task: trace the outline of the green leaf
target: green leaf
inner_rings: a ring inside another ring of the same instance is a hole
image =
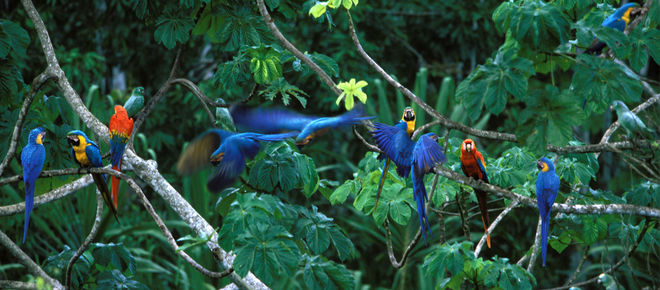
[[[183,43],[187,41],[189,37],[189,32],[193,27],[194,23],[192,19],[184,14],[182,10],[176,13],[170,11],[166,11],[165,14],[160,17],[156,23],[157,27],[154,33],[154,37],[156,41],[162,43],[166,48],[171,49],[178,43]]]
[[[246,50],[246,51],[251,58],[250,63],[250,69],[257,84],[268,84],[273,82],[282,76],[282,67],[280,61],[281,54],[274,47],[263,45],[256,47],[252,47]]]
[[[520,266],[509,263],[508,259],[495,257],[492,261],[487,261],[479,274],[484,276],[484,282],[486,286],[490,288],[513,289],[532,289],[532,287],[536,282],[533,275]]]
[[[558,238],[550,238],[548,242],[551,247],[556,251],[561,254],[571,243],[571,236],[569,231],[563,231]]]
[[[125,276],[121,271],[117,270],[113,270],[111,271],[105,271],[101,273],[97,276],[97,281],[99,289],[149,289],[147,286],[135,280],[129,278]]]
[[[314,18],[318,18],[323,15],[326,11],[326,6],[327,8],[328,4],[327,2],[318,2],[313,6],[311,7],[308,14],[313,16]]]
[[[265,89],[259,92],[259,95],[263,95],[267,100],[272,101],[280,94],[283,104],[287,106],[289,105],[291,97],[295,97],[299,101],[303,107],[306,107],[307,101],[305,97],[309,97],[306,93],[297,87],[288,83],[284,78],[281,77],[274,81]]]
[[[349,258],[355,256],[355,248],[352,242],[344,232],[337,226],[333,227],[329,227],[328,231],[333,244],[337,251],[340,260],[344,261]]]
[[[345,202],[349,194],[356,194],[360,189],[360,185],[356,181],[348,179],[332,193],[329,199],[330,203],[333,205],[341,204]]]
[[[343,265],[327,260],[323,257],[317,256],[310,257],[310,256],[305,255],[301,258],[304,262],[303,273],[304,282],[308,289],[353,289],[354,287],[355,279],[349,270]]]
[[[132,275],[136,274],[136,263],[134,258],[122,244],[116,244],[112,243],[106,244],[94,243],[92,253],[96,263],[105,267],[117,269],[124,273],[127,269]]]
[[[249,80],[249,76],[248,72],[250,72],[248,62],[250,61],[244,53],[239,53],[238,55],[234,56],[232,60],[218,65],[218,67],[213,77],[213,83],[217,86],[226,90],[231,89],[236,86],[241,84]]]
[[[69,262],[77,250],[71,249],[68,245],[63,245],[64,248],[61,252],[47,258],[44,263],[43,269],[52,277],[57,278],[61,277],[60,280],[64,279],[65,272]],[[87,279],[91,278],[90,271],[91,271],[92,263],[88,255],[83,254],[75,263],[72,269],[71,281],[72,285],[77,288],[84,284]]]
[[[333,77],[339,77],[339,68],[338,64],[335,60],[330,57],[323,54],[317,53],[316,52],[308,55],[310,59],[322,69],[329,75]]]
[[[251,224],[247,226],[247,231],[238,238],[235,242],[237,247],[235,248],[236,258],[234,261],[234,268],[237,274],[245,276],[250,270],[266,284],[272,284],[279,277],[283,275],[293,275],[294,271],[297,266],[300,252],[296,244],[293,240],[293,236],[283,227],[278,225]]]
[[[457,275],[463,271],[466,261],[470,261],[475,259],[473,252],[471,250],[472,242],[464,242],[462,243],[444,244],[438,247],[437,250],[430,252],[424,259],[423,267],[426,273],[444,273],[447,269],[452,276]]]
[[[26,30],[19,25],[13,22],[8,20],[0,19],[0,58],[5,58],[9,52],[10,47],[20,57],[25,57],[27,48],[30,42],[30,38]]]
[[[503,2],[493,13],[493,20],[497,28],[502,32],[510,31],[515,39],[526,45],[530,45],[535,49],[547,51],[551,51],[560,44],[566,43],[569,39],[569,23],[568,18],[556,7],[554,3],[549,3],[539,0],[515,2],[511,1]]]

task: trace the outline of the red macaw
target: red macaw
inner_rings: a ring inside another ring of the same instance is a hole
[[[477,149],[473,140],[469,139],[465,139],[462,144],[460,157],[461,163],[461,168],[464,174],[477,180],[481,180],[487,183],[489,182],[488,176],[485,169],[486,165],[483,156]],[[487,194],[485,191],[474,189],[474,191],[478,201],[485,233],[486,233],[489,226],[489,221],[487,203]],[[487,237],[487,245],[489,249],[491,247],[490,234]]]
[[[120,105],[116,105],[114,108],[115,114],[111,116],[109,124],[110,144],[112,170],[121,171],[121,163],[123,154],[127,143],[130,138],[133,128],[134,120],[128,117],[127,111]],[[111,179],[111,185],[112,199],[114,207],[118,208],[118,192],[119,178],[112,176]]]
[[[551,209],[558,194],[560,183],[560,179],[555,172],[554,164],[550,159],[543,157],[537,161],[537,166],[540,171],[537,178],[536,185],[536,191],[537,203],[542,223],[541,246],[543,267],[545,267],[547,249],[547,245],[549,234],[549,226]]]
[[[43,145],[43,139],[46,133],[44,129],[40,127],[31,130],[28,139],[28,143],[21,152],[21,164],[23,168],[23,179],[25,187],[25,215],[23,241],[24,244],[27,234],[30,214],[33,208],[35,185],[35,183],[42,170],[45,159],[45,149]]]

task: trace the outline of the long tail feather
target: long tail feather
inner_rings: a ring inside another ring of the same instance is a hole
[[[112,201],[111,196],[109,191],[108,193],[107,185],[102,175],[100,174],[92,174],[92,176],[97,186],[103,197],[106,204],[110,209],[117,222],[120,223],[118,218],[117,215],[116,209],[113,204]]]
[[[23,243],[24,245],[28,231],[30,214],[33,209],[34,194],[35,186],[34,182],[26,182],[25,185],[25,190],[26,194],[25,199],[25,211],[24,232],[22,244]]]
[[[549,212],[546,217],[542,217],[542,227],[541,240],[542,260],[542,264],[544,268],[546,264],[547,245],[548,241],[549,229],[549,225],[550,217]]]
[[[481,217],[484,229],[484,233],[487,233],[488,228],[490,225],[488,213],[487,201],[487,197],[486,192],[479,190],[475,190],[475,193],[477,197],[481,213]],[[491,248],[490,235],[488,235],[487,238],[487,244],[488,248]]]
[[[391,161],[388,157],[385,161],[384,164],[383,171],[380,178],[377,193],[375,204],[373,208],[366,214],[369,215],[377,208],[379,200],[384,183],[386,175],[390,165]]]
[[[118,192],[119,178],[112,176],[111,179],[111,185],[112,201],[115,209],[119,208],[118,207]],[[113,170],[120,171],[118,167],[114,165],[112,167]]]

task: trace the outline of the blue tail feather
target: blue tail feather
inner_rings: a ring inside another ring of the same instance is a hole
[[[35,186],[34,182],[25,182],[25,189],[26,193],[25,200],[25,211],[24,232],[23,239],[22,243],[24,244],[25,242],[28,230],[30,214],[33,209],[34,194]]]
[[[542,260],[542,264],[544,268],[546,264],[546,262],[547,246],[549,233],[549,225],[550,217],[549,213],[546,217],[542,217],[542,225],[541,240]]]

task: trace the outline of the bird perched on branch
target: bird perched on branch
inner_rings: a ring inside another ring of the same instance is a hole
[[[23,179],[25,187],[25,216],[24,227],[23,244],[25,241],[29,225],[29,220],[30,214],[33,208],[35,185],[37,179],[42,170],[45,159],[45,149],[43,145],[44,137],[46,133],[44,129],[39,127],[32,130],[31,131],[28,138],[28,143],[22,150],[20,159],[23,170]]]
[[[412,144],[411,137],[415,128],[416,117],[414,111],[410,106],[404,109],[401,120],[393,126],[398,130],[391,135],[395,138],[389,141],[393,142],[392,146],[398,148],[394,151],[399,151],[394,155],[401,156],[406,156],[411,154],[413,147],[409,146],[405,146],[402,144],[409,144],[403,140],[407,138]],[[375,204],[370,213],[374,211],[377,207],[387,173],[392,160],[385,154],[379,155],[379,159],[384,159],[384,166],[379,181]],[[397,172],[400,176],[405,178],[408,177],[409,167],[406,169],[409,163],[404,161],[401,163],[395,163],[397,166]],[[388,141],[383,138],[383,142]]]
[[[612,28],[617,30],[623,32],[631,20],[631,15],[634,9],[639,6],[637,3],[627,3],[619,8],[602,22],[602,27]],[[602,51],[606,44],[606,43],[595,38],[592,43],[583,53],[599,55]]]
[[[111,116],[109,124],[110,147],[112,170],[121,171],[121,163],[123,154],[127,143],[130,138],[133,128],[133,119],[128,117],[127,111],[120,105],[116,105],[114,108],[115,114]],[[111,179],[111,188],[113,204],[116,209],[118,206],[118,192],[119,178],[112,176]]]
[[[543,267],[545,267],[549,231],[550,215],[552,206],[554,203],[558,193],[560,183],[560,179],[555,172],[554,163],[545,156],[537,161],[537,167],[540,171],[537,178],[536,185],[536,190],[537,204],[541,220],[541,246]]]
[[[299,131],[293,131],[286,133],[279,134],[235,133],[219,129],[215,129],[205,132],[199,136],[189,144],[179,158],[177,165],[177,169],[180,174],[187,175],[191,174],[210,164],[217,167],[215,173],[208,178],[207,186],[210,191],[217,192],[231,185],[245,168],[245,159],[252,158],[258,153],[261,148],[260,142],[276,142],[299,135]]]
[[[465,139],[462,144],[460,156],[461,164],[461,169],[466,176],[489,183],[488,176],[486,172],[486,165],[483,156],[477,149],[473,140],[469,139]],[[484,231],[486,234],[490,223],[489,222],[487,202],[487,192],[477,189],[473,189],[477,198],[481,214]],[[486,239],[488,248],[492,247],[489,234]]]
[[[102,168],[103,166],[102,159],[98,145],[93,141],[89,139],[85,133],[79,130],[75,130],[67,133],[67,142],[72,146],[71,153],[75,161],[79,164],[81,168]],[[116,220],[119,222],[115,208],[103,174],[93,173],[92,174],[93,179],[98,188]]]
[[[337,128],[357,124],[364,120],[372,119],[374,116],[364,116],[364,111],[363,106],[357,106],[356,108],[341,115],[332,117],[323,117],[306,115],[280,108],[264,108],[258,107],[252,108],[241,105],[237,105],[230,108],[230,113],[236,126],[242,130],[268,134],[292,131],[298,131],[296,138],[296,142],[298,146],[303,146],[309,143],[316,137],[324,133],[331,128]]]
[[[654,139],[655,132],[646,126],[640,118],[636,114],[629,110],[627,106],[621,101],[615,100],[612,105],[612,109],[616,110],[617,115],[619,123],[626,131],[628,138],[639,137],[651,140]]]
[[[428,199],[423,180],[425,174],[433,171],[434,166],[438,163],[442,163],[446,161],[443,149],[438,143],[438,136],[433,133],[428,133],[420,137],[417,142],[413,142],[410,138],[407,122],[403,121],[394,126],[391,126],[380,123],[374,123],[375,130],[370,132],[375,140],[377,145],[383,152],[385,156],[393,161],[397,166],[397,172],[400,176],[405,177],[410,176],[413,181],[413,192],[417,207],[419,222],[426,242],[426,231],[431,232],[426,213],[425,203]],[[406,113],[404,113],[404,119],[406,119]]]

